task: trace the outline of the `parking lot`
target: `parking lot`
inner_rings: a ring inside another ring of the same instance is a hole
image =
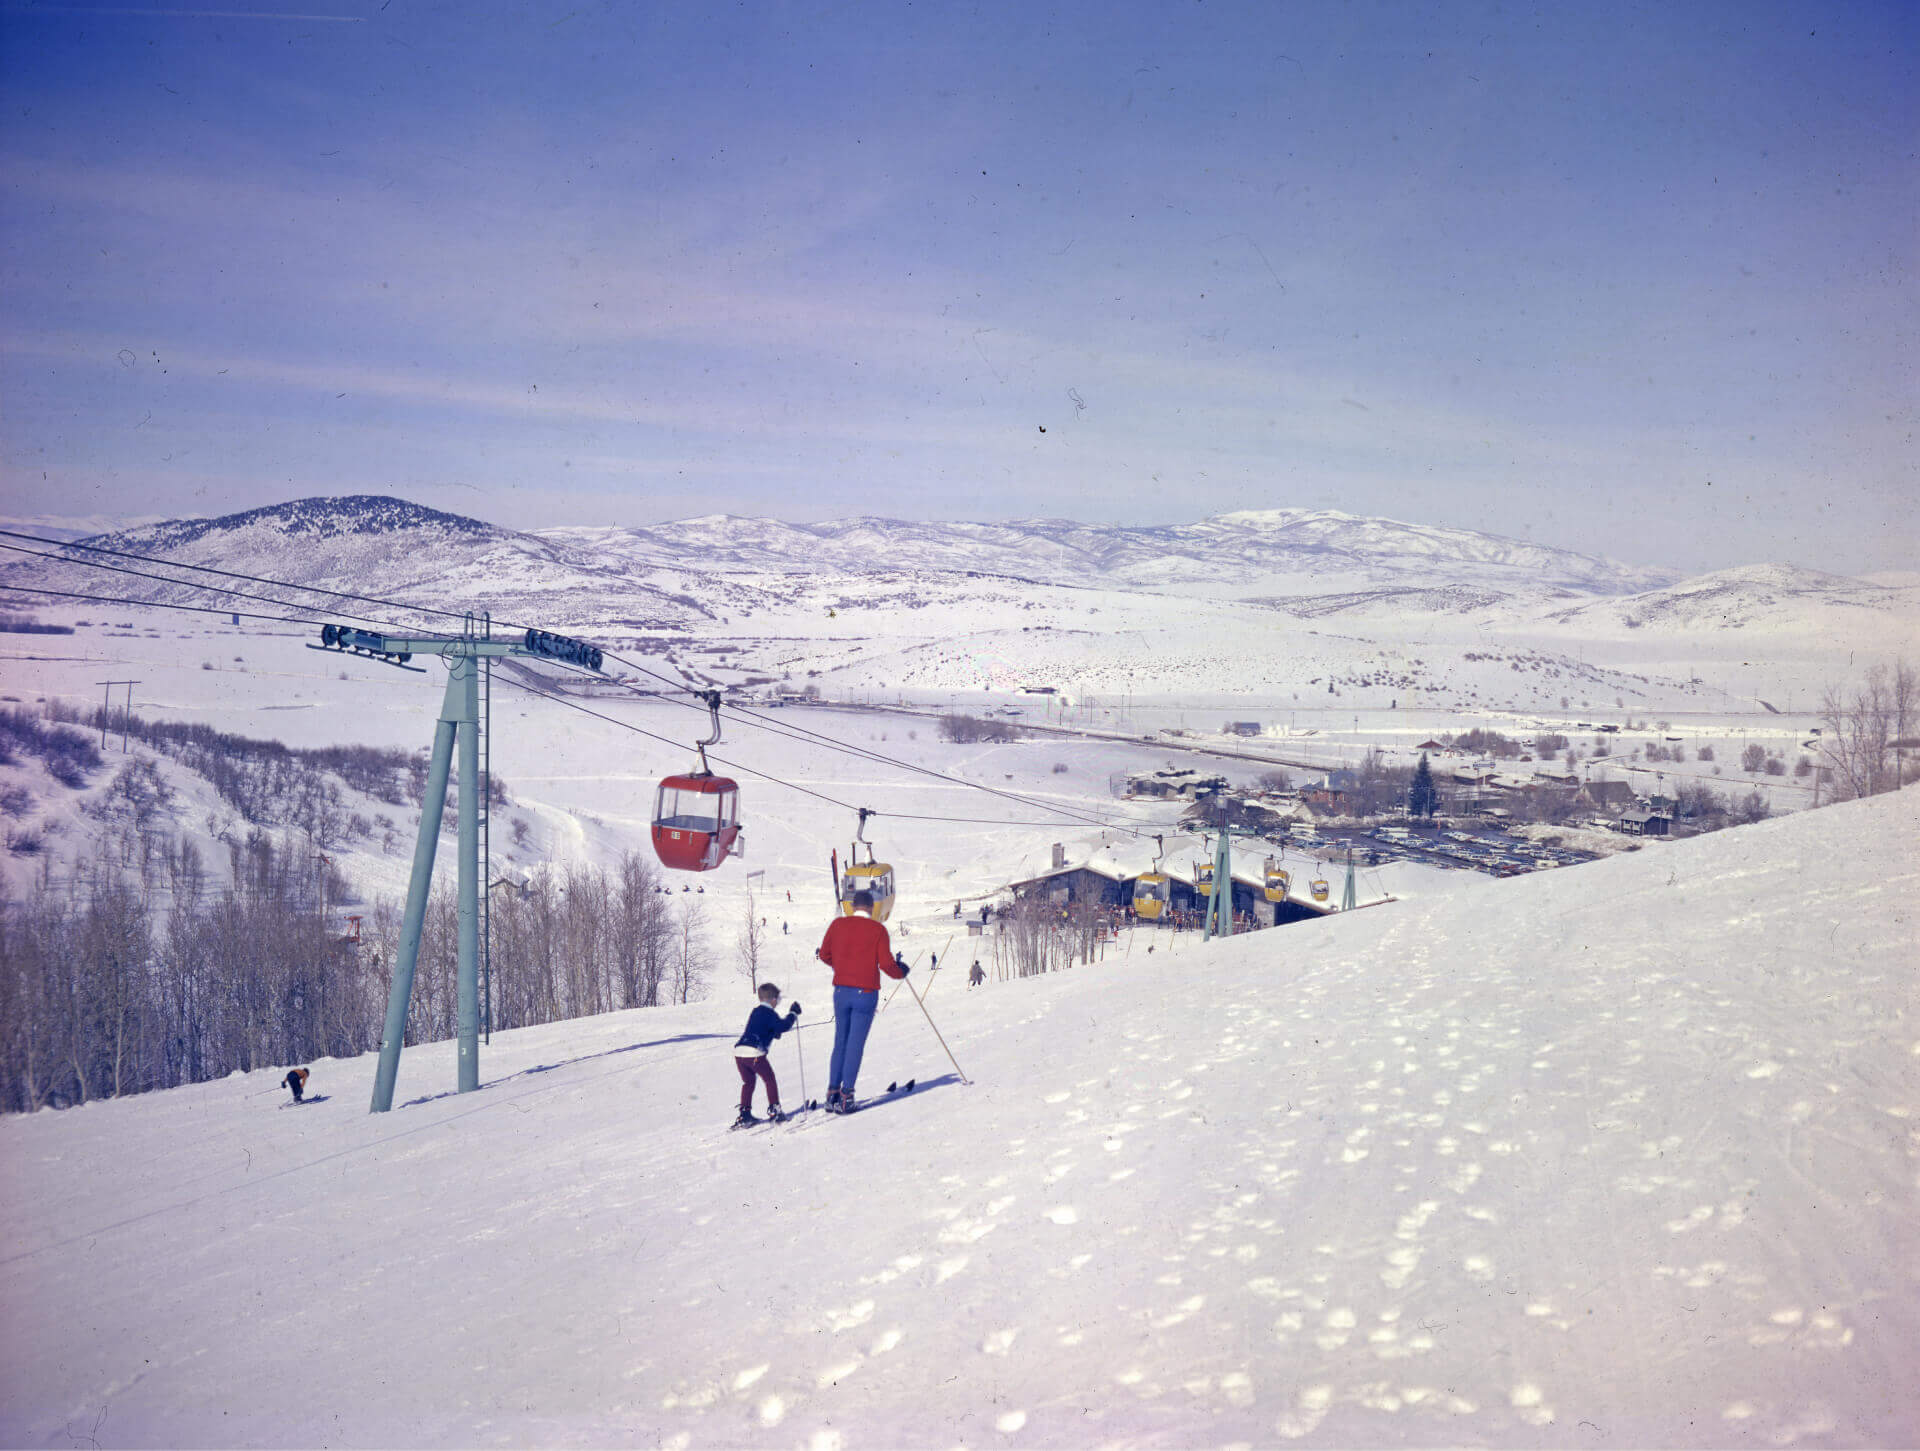
[[[1325,830],[1310,838],[1294,836],[1291,843],[1298,848],[1319,852],[1331,860],[1343,861],[1350,847],[1358,864],[1378,865],[1395,860],[1410,860],[1444,868],[1472,870],[1488,874],[1506,876],[1594,860],[1597,854],[1563,846],[1548,846],[1509,835],[1503,826],[1480,823],[1450,823],[1406,828],[1405,840],[1380,834],[1392,828]]]

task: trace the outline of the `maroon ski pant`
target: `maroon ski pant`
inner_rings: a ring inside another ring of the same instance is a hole
[[[743,1110],[751,1109],[756,1077],[764,1081],[769,1105],[776,1105],[780,1102],[776,1078],[769,1059],[764,1056],[754,1057],[740,1056],[735,1059],[742,1081],[741,1100],[740,1105]]]

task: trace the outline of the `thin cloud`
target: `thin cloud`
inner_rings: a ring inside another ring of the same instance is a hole
[[[366,16],[244,11],[156,9],[133,7],[98,7],[34,5],[30,7],[7,7],[21,13],[31,12],[34,16],[65,15],[82,17],[100,15],[124,16],[156,19],[187,18],[277,20],[301,22],[364,23]]]

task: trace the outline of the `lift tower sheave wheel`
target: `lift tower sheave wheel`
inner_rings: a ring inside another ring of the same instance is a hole
[[[437,655],[449,662],[449,675],[430,756],[421,817],[383,1032],[370,1112],[385,1112],[391,1109],[454,752],[458,748],[462,787],[458,797],[457,920],[458,924],[457,1019],[457,1092],[478,1089],[480,913],[480,677],[483,661],[491,657],[536,655],[597,671],[601,652],[581,642],[535,630],[518,640],[493,640],[490,630],[453,637],[400,636],[330,624],[322,629],[320,648],[418,670],[407,663],[416,655]]]

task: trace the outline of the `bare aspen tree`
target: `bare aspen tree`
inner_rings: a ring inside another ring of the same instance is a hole
[[[673,1001],[683,1004],[692,1001],[694,991],[704,980],[707,968],[705,937],[707,916],[704,898],[687,897],[683,899],[675,918],[670,967],[672,978]]]
[[[736,939],[736,947],[742,972],[749,977],[752,989],[757,993],[759,985],[758,970],[764,946],[765,931],[761,924],[753,896],[749,890],[743,921]]]
[[[1831,776],[1834,800],[1852,799],[1894,789],[1903,783],[1903,748],[1893,746],[1913,725],[1920,686],[1911,667],[1902,659],[1891,668],[1878,664],[1868,670],[1859,685],[1831,687],[1824,693],[1820,709],[1824,726],[1821,749],[1822,764]]]
[[[619,990],[618,1005],[625,1008],[653,1005],[657,1001],[659,948],[656,939],[660,934],[662,895],[659,891],[659,873],[649,861],[635,852],[624,854],[619,869],[617,924],[614,946]]]

